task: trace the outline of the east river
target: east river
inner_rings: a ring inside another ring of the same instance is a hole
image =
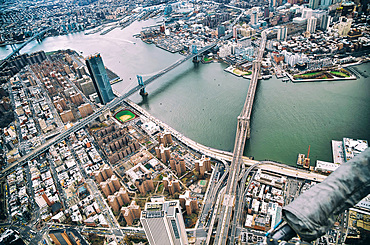
[[[253,157],[257,160],[269,159],[295,166],[298,152],[307,154],[308,146],[311,145],[310,157],[312,166],[318,160],[332,162],[331,139],[340,140],[344,137],[370,140],[370,80],[362,77],[358,80],[329,82],[286,83],[274,77],[268,80],[260,80],[257,90],[252,115],[251,138],[247,141],[244,154]],[[146,89],[149,95],[144,101],[140,95],[133,95],[130,99],[137,103],[150,113],[188,137],[204,145],[228,151],[233,150],[237,121],[247,94],[249,80],[237,77],[225,72],[226,65],[220,63],[202,64],[196,65],[188,61],[157,80]],[[155,20],[148,21],[136,22],[124,29],[117,28],[105,35],[77,33],[64,36],[46,38],[40,44],[35,41],[27,45],[22,51],[31,53],[39,50],[50,51],[62,49],[73,49],[85,56],[100,52],[106,66],[119,75],[124,81],[112,86],[118,91],[122,93],[137,84],[136,74],[150,75],[166,67],[184,56],[173,54],[145,43],[132,35],[140,32],[141,27],[154,24]],[[0,47],[0,59],[4,58],[11,51],[11,47]],[[370,73],[370,63],[357,66],[360,71]]]

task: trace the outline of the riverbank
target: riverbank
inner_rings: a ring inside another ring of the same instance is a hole
[[[352,73],[350,77],[340,78],[338,77],[334,78],[316,79],[294,79],[294,78],[291,74],[287,73],[286,74],[292,82],[296,83],[305,82],[317,82],[334,81],[351,80],[355,80],[357,79],[356,76],[352,75]]]
[[[336,68],[333,67],[333,69],[322,70],[318,70],[310,73],[295,74],[293,75],[285,71],[285,73],[289,78],[292,82],[296,83],[303,82],[314,82],[331,81],[352,80],[356,80],[357,77],[347,70],[342,67]],[[305,77],[305,76],[310,77],[310,76],[315,77],[319,76],[317,77],[319,78],[299,78],[297,79],[298,76]]]
[[[179,141],[188,147],[202,154],[220,161],[231,161],[233,156],[232,152],[222,150],[210,147],[197,142],[187,137],[170,126],[152,115],[131,100],[127,99],[126,98],[125,103],[135,111],[135,110],[150,120],[163,129],[168,132]],[[263,169],[276,173],[283,173],[287,176],[313,180],[322,182],[326,177],[326,176],[314,172],[288,165],[279,163],[274,161],[261,161],[265,163]],[[257,161],[245,156],[242,157],[244,164],[251,166],[257,163]]]
[[[239,70],[239,69],[232,67],[234,66],[230,66],[223,70],[234,75],[238,77],[242,77],[246,79],[251,79],[252,73],[253,72],[247,71],[247,72]]]
[[[353,69],[348,69],[349,67],[353,67],[369,62],[369,58],[364,58],[366,59],[363,59],[353,63],[343,64],[338,68],[332,70],[338,70],[346,68],[348,68],[344,70],[350,74],[348,77],[344,77],[335,73],[341,73],[330,70],[324,70],[321,72],[327,72],[332,76],[334,76],[334,78],[317,78],[297,79],[293,78],[296,74],[293,75],[285,71],[284,72],[289,78],[292,82],[296,83],[303,82],[312,82],[333,81],[354,80],[358,78],[360,78],[356,71],[351,70]],[[368,77],[363,74],[361,75],[366,78]],[[301,74],[304,75],[306,74]]]

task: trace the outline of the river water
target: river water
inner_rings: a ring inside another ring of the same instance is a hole
[[[310,144],[311,166],[317,160],[332,161],[331,144],[332,139],[340,140],[344,137],[370,139],[370,82],[362,77],[356,80],[346,81],[303,83],[285,83],[275,78],[259,81],[252,113],[251,138],[247,141],[244,154],[258,160],[269,159],[295,166],[298,153],[306,153]],[[223,71],[227,65],[219,63],[203,64],[196,65],[188,61],[160,78],[146,88],[149,96],[144,100],[138,94],[129,98],[137,103],[150,113],[193,140],[208,146],[229,151],[233,150],[237,121],[247,94],[249,80],[237,77]],[[112,86],[118,91],[122,93],[137,84],[136,75],[149,75],[166,67],[184,56],[173,54],[143,42],[132,35],[140,32],[142,26],[154,24],[155,20],[148,21],[136,22],[123,30],[118,28],[105,35],[76,33],[64,36],[46,38],[41,43],[31,42],[21,52],[33,52],[39,50],[52,51],[60,49],[73,49],[85,56],[99,52],[106,66],[119,75],[124,81]],[[10,51],[10,47],[0,47],[0,58],[4,58]],[[370,73],[370,63],[357,66],[359,70]]]

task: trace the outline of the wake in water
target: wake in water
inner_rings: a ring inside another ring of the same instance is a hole
[[[122,39],[113,37],[109,37],[110,40],[121,41],[121,42],[125,42],[133,44],[137,44],[134,42],[126,39]]]

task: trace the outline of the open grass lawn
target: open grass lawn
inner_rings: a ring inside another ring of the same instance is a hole
[[[330,71],[330,73],[336,76],[343,77],[348,77],[350,76],[342,72],[336,71]]]
[[[302,74],[302,76],[312,76],[322,73],[320,72],[312,72],[314,73],[310,73]]]

